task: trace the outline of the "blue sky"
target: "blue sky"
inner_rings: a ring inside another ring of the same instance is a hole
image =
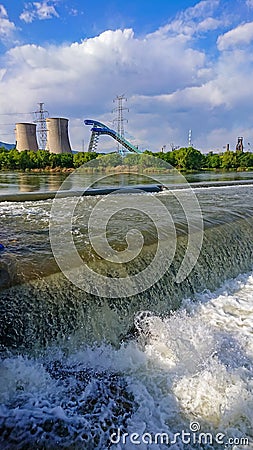
[[[253,0],[203,0],[199,2],[187,0],[170,1],[114,0],[90,2],[83,0],[0,1],[0,141],[13,142],[15,122],[34,120],[31,111],[36,110],[38,102],[44,102],[49,115],[69,118],[69,131],[72,148],[79,150],[88,145],[89,131],[83,124],[84,118],[95,118],[111,126],[113,118],[112,110],[115,105],[112,101],[117,95],[126,94],[129,111],[124,113],[127,120],[125,134],[131,141],[142,149],[160,150],[165,144],[168,150],[173,145],[188,145],[188,130],[192,129],[192,144],[203,151],[220,150],[228,143],[234,148],[238,136],[243,136],[246,147],[249,141],[253,149]],[[114,143],[107,137],[102,137],[99,150],[114,150]]]

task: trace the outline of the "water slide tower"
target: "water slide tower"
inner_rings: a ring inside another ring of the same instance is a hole
[[[18,151],[29,150],[37,151],[38,149],[38,145],[36,135],[36,124],[30,123],[16,123],[15,131],[16,137],[16,147]]]
[[[55,154],[64,153],[72,153],[68,133],[68,119],[64,118],[46,118],[47,132],[47,142],[46,149],[51,153],[57,153]]]

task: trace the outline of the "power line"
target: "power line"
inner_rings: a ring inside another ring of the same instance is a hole
[[[32,115],[33,113],[34,112],[29,112],[23,113],[25,112],[20,113],[17,112],[13,113],[0,113],[0,116],[4,116],[7,115],[5,116],[14,115]]]

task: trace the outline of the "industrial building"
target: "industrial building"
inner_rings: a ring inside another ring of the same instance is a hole
[[[30,123],[16,123],[15,131],[16,139],[16,147],[18,151],[29,150],[37,151],[38,150],[38,146],[36,134],[36,124]]]
[[[72,153],[68,132],[68,119],[64,118],[46,118],[47,134],[47,140],[46,149],[51,153]],[[16,147],[18,151],[29,150],[37,151],[39,149],[36,134],[36,124],[32,123],[17,123],[15,128],[16,140]]]
[[[46,118],[47,130],[47,142],[46,149],[51,153],[72,153],[68,133],[68,119],[64,118]]]

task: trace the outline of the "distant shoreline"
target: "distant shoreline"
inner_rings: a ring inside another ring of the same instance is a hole
[[[7,172],[34,174],[38,173],[39,174],[66,173],[66,174],[74,172],[76,170],[78,170],[88,174],[95,173],[122,173],[126,172],[133,173],[158,173],[163,174],[176,172],[190,174],[208,172],[220,173],[243,172],[253,172],[253,167],[242,167],[226,169],[218,168],[202,168],[197,170],[191,169],[179,169],[175,168],[169,169],[164,169],[152,167],[145,168],[141,169],[139,166],[135,166],[131,167],[124,165],[120,166],[113,167],[92,167],[88,166],[81,168],[70,168],[64,167],[46,168],[20,169],[1,169],[0,173],[9,173]]]

